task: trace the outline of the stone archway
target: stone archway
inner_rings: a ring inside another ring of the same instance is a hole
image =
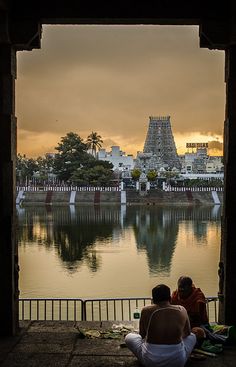
[[[236,315],[234,311],[236,304],[236,293],[232,290],[236,289],[236,253],[234,228],[236,217],[236,167],[235,163],[236,153],[236,145],[234,141],[236,134],[236,110],[234,106],[236,98],[236,6],[234,0],[229,0],[221,4],[207,0],[193,4],[187,0],[162,2],[161,0],[131,4],[123,0],[113,3],[105,1],[93,4],[70,0],[30,2],[3,0],[0,4],[0,119],[1,126],[0,143],[0,274],[1,278],[0,293],[0,323],[2,336],[13,335],[17,332],[18,324],[18,264],[16,238],[15,179],[16,143],[15,94],[16,60],[16,51],[21,50],[30,50],[40,47],[41,31],[41,24],[152,24],[175,25],[200,25],[200,47],[206,47],[212,49],[226,50],[226,105],[224,143],[225,173],[224,209],[222,223],[222,236],[220,278],[220,320],[229,324],[236,324]]]

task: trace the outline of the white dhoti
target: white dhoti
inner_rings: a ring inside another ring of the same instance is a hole
[[[146,367],[183,367],[191,353],[196,343],[196,336],[192,333],[177,344],[172,344],[168,345],[164,344],[151,344],[144,341],[140,335],[133,333],[129,333],[125,338],[126,345],[134,354],[142,364]]]

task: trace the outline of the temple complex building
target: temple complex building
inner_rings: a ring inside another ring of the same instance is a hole
[[[208,143],[187,143],[186,146],[188,150],[184,155],[178,155],[181,163],[181,173],[208,174],[212,173],[215,174],[219,173],[223,173],[224,169],[223,158],[222,156],[210,156],[208,153]],[[189,146],[193,149],[189,151]]]
[[[146,172],[153,169],[158,171],[162,168],[169,170],[174,170],[172,169],[180,170],[181,166],[177,152],[175,143],[171,127],[170,116],[160,116],[156,117],[150,116],[149,119],[149,125],[144,146],[143,152],[138,152],[136,162],[136,167],[141,169],[142,171]]]

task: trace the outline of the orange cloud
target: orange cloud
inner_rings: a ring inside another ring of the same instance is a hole
[[[113,141],[128,153],[136,154],[137,149],[142,151],[150,115],[170,115],[177,146],[185,144],[178,140],[181,134],[186,134],[186,142],[195,131],[203,132],[203,136],[219,136],[222,140],[222,128],[224,117],[224,53],[219,51],[211,51],[199,48],[198,27],[136,26],[84,26],[45,26],[43,30],[42,49],[29,52],[18,52],[18,76],[16,88],[16,112],[18,120],[19,132],[18,150],[35,156],[51,150],[68,131],[74,131],[84,138],[92,131],[96,131],[105,139]]]

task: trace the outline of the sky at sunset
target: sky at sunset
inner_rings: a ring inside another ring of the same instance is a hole
[[[224,52],[199,48],[198,27],[161,26],[82,26],[43,26],[42,49],[17,53],[18,69],[16,85],[16,114],[18,122],[18,152],[32,158],[53,151],[62,136],[71,131],[76,133],[84,139],[94,130],[102,136],[104,142],[103,147],[109,150],[112,145],[118,145],[129,155],[142,150],[148,126],[149,116],[171,115],[172,128],[178,153],[184,153],[186,142],[210,142],[210,154],[222,154],[223,128],[225,104],[224,65]]]

